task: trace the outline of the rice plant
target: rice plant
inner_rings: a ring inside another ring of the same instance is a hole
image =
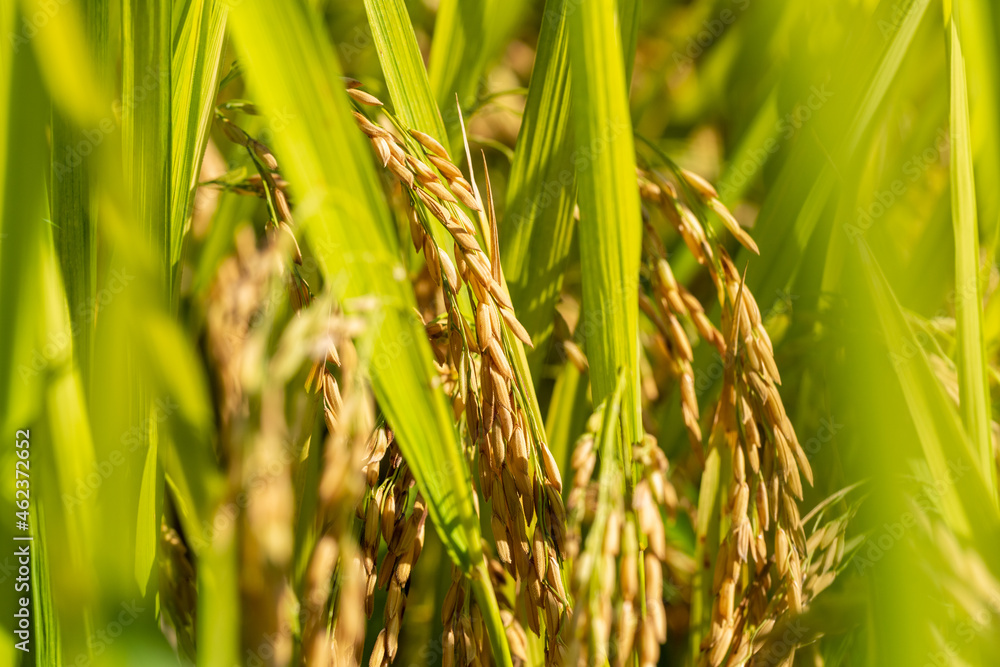
[[[0,110],[0,402],[3,428],[0,664],[22,665],[613,666],[994,665],[1000,658],[1000,513],[997,488],[998,274],[1000,147],[1000,12],[986,0],[804,3],[776,0],[483,0],[12,0],[0,4]]]

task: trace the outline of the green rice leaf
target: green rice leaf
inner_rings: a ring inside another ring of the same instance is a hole
[[[44,567],[51,562],[43,544],[74,544],[74,551],[62,554],[60,564],[68,572],[80,573],[89,553],[92,523],[88,505],[69,512],[62,495],[84,478],[93,462],[93,449],[80,376],[72,362],[72,340],[52,237],[46,221],[50,217],[45,204],[45,176],[49,161],[44,126],[50,107],[43,88],[43,76],[31,47],[9,49],[0,71],[3,115],[0,144],[4,146],[0,203],[0,321],[10,325],[0,328],[0,420],[12,441],[19,429],[29,429],[29,479],[35,482],[30,488],[28,534],[34,536],[31,595],[34,609],[33,658],[51,664],[61,663],[68,657],[60,653],[63,640],[75,650],[85,649],[85,627],[92,609],[90,592],[79,591],[77,596],[55,595]],[[14,459],[11,455],[8,482],[4,483],[4,497],[14,499]],[[11,512],[11,521],[3,531],[8,540],[14,528],[13,501],[3,503]],[[14,577],[7,578],[13,592]]]
[[[170,214],[168,220],[169,258],[170,266],[176,266],[179,260],[184,236],[186,230],[213,114],[213,107],[218,80],[227,13],[226,5],[221,0],[186,0],[173,6],[175,28],[171,69],[172,88],[171,109],[171,135]]]
[[[38,611],[35,624],[38,662],[42,664],[56,664],[61,658],[61,646],[59,626],[57,620],[56,607],[52,602],[52,568],[47,540],[39,540],[34,543],[32,558],[32,587],[35,592],[35,607]],[[45,518],[45,511],[36,504],[32,508],[32,521],[37,528],[38,534],[45,535],[47,530],[47,522]],[[12,646],[10,664],[14,664],[13,654],[15,650]]]
[[[623,436],[628,443],[640,441],[642,433],[638,388],[637,325],[637,293],[640,253],[641,219],[635,179],[635,158],[619,32],[615,28],[615,1],[598,0],[579,5],[569,13],[570,50],[573,81],[572,99],[580,214],[580,242],[584,303],[584,326],[595,404],[611,394],[620,371],[625,368],[628,376],[622,404]]]
[[[407,128],[422,131],[436,138],[447,148],[449,144],[447,133],[429,83],[427,73],[420,55],[412,25],[404,3],[400,0],[365,0],[365,7],[385,79],[396,114]],[[441,225],[431,225],[430,232],[437,244],[451,254],[454,246],[454,240]],[[468,297],[464,294],[459,297],[460,308],[467,316],[471,316]],[[445,108],[457,111],[452,100]],[[455,155],[456,162],[460,163],[460,156]]]
[[[692,579],[691,632],[689,643],[690,655],[694,661],[701,651],[700,644],[709,631],[713,606],[712,597],[713,572],[707,564],[714,562],[719,547],[718,530],[719,513],[717,509],[720,486],[720,475],[721,461],[719,449],[714,447],[707,454],[699,488],[695,530],[696,534],[694,559],[697,567]]]
[[[618,0],[618,19],[621,31],[623,62],[625,70],[625,79],[627,88],[631,85],[635,59],[641,15],[642,4],[640,0]]]
[[[574,440],[583,433],[590,414],[587,392],[588,386],[587,378],[571,363],[565,363],[556,379],[546,416],[546,432],[547,444],[561,470],[569,470]]]
[[[56,8],[43,0],[21,0],[25,19],[34,29],[33,33],[22,29],[17,33],[11,32],[8,38],[16,49],[26,45],[19,40],[30,41],[37,58],[39,68],[46,82],[49,95],[64,113],[80,127],[95,128],[108,113],[106,91],[102,86],[107,82],[98,78],[90,58],[81,57],[91,53],[87,44],[88,36],[96,37],[95,30],[100,25],[91,18],[106,18],[107,14],[99,8],[88,8],[86,24],[90,30],[85,30],[85,17],[81,14],[77,3],[63,3]]]
[[[86,383],[91,363],[92,333],[95,311],[97,249],[95,236],[97,211],[96,202],[91,196],[90,185],[92,177],[90,156],[80,156],[78,166],[69,167],[66,160],[78,145],[87,140],[82,129],[57,110],[52,110],[52,144],[50,166],[50,207],[54,238],[65,288],[68,311],[72,320],[73,330],[78,332],[77,344],[73,347]]]
[[[547,354],[552,333],[555,309],[569,257],[573,231],[573,212],[576,196],[576,179],[573,162],[572,119],[570,113],[570,71],[568,23],[565,0],[547,0],[526,105],[511,167],[506,210],[500,232],[502,265],[518,318],[532,338],[534,349],[527,352],[528,366],[536,383],[541,376],[540,367]]]
[[[365,0],[365,7],[387,86],[396,113],[406,126],[426,133],[438,139],[447,147],[447,134],[433,94],[425,67],[416,41],[416,37],[403,0]]]
[[[143,230],[142,236],[160,259],[157,269],[166,277],[170,266],[169,259],[168,227],[160,222],[169,216],[169,188],[172,164],[170,147],[171,103],[170,11],[172,3],[165,0],[123,0],[122,5],[122,109],[123,155],[125,166],[125,182],[136,220]]]
[[[955,240],[955,287],[960,401],[963,424],[973,444],[981,470],[985,473],[996,496],[996,468],[990,429],[991,416],[981,313],[982,303],[979,272],[979,231],[973,169],[973,150],[969,118],[968,89],[962,45],[954,17],[949,17],[946,26],[950,62],[951,84],[950,88],[951,106],[950,118],[951,152],[950,166],[952,217]]]
[[[171,129],[171,3],[166,0],[139,1],[123,0],[122,5],[122,121],[125,187],[136,221],[141,227],[141,241],[154,259],[153,282],[169,286],[171,241],[170,237]],[[144,429],[141,446],[130,451],[129,469],[135,471],[130,483],[122,486],[123,493],[117,500],[139,514],[132,520],[137,529],[128,543],[134,549],[134,571],[143,590],[154,558],[159,535],[158,516],[155,508],[150,512],[149,502],[160,495],[154,492],[143,493],[143,485],[153,483],[145,472],[151,451],[156,451],[155,429]],[[140,365],[129,369],[129,403],[136,423],[147,423],[152,408],[147,381]]]
[[[72,5],[41,27],[36,43],[39,55],[46,64],[44,73],[49,89],[68,92],[64,97],[57,96],[52,112],[50,175],[50,208],[55,244],[57,249],[73,331],[77,332],[74,351],[87,388],[92,354],[92,338],[95,309],[97,262],[95,235],[96,201],[91,195],[92,171],[97,151],[114,125],[106,89],[112,67],[107,46],[108,7],[106,2],[87,2],[83,17],[77,15],[77,7]],[[82,83],[84,90],[74,90]]]

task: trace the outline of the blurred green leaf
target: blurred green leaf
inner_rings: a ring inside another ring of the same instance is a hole
[[[92,38],[98,37],[94,29],[100,29],[100,23],[93,21],[93,17],[108,17],[105,10],[88,0],[87,16],[81,15],[78,3],[63,3],[56,7],[44,0],[21,0],[25,18],[24,27],[17,33],[11,32],[8,37],[13,47],[18,49],[30,41],[38,61],[39,68],[46,82],[49,95],[64,114],[80,127],[91,129],[99,126],[101,119],[108,115],[108,91],[104,89],[106,81],[100,78],[91,61],[80,57],[90,53],[85,20]],[[108,0],[98,0],[101,5]]]
[[[121,7],[122,27],[122,123],[125,190],[141,234],[137,237],[154,259],[153,281],[164,285],[169,292],[172,242],[170,225],[171,159],[171,3],[167,0],[123,0]],[[133,510],[135,531],[123,531],[134,559],[133,571],[137,574],[140,588],[144,588],[155,554],[159,537],[158,514],[153,512],[153,525],[149,525],[149,507],[141,505],[143,485],[152,482],[145,473],[151,452],[157,449],[156,430],[143,429],[141,446],[130,449],[128,469],[131,474],[126,493],[115,499]],[[143,365],[134,365],[129,368],[129,406],[134,422],[147,424],[151,409],[151,399]],[[137,340],[133,338],[129,349],[134,353]],[[146,494],[147,502],[159,494]]]
[[[982,303],[979,270],[979,231],[973,169],[973,149],[969,122],[968,89],[962,46],[954,16],[946,16],[947,41],[951,67],[951,107],[950,116],[951,158],[950,162],[952,217],[956,248],[955,277],[956,318],[958,343],[958,371],[962,419],[977,456],[979,467],[985,474],[996,503],[996,462],[990,430],[990,408],[981,317]]]
[[[635,62],[641,16],[642,4],[641,0],[618,0],[618,12],[617,19],[620,25],[622,50],[627,94],[629,94]]]
[[[905,320],[901,310],[866,244],[861,243],[858,247],[893,369],[901,387],[931,473],[940,486],[940,504],[945,521],[956,534],[968,538],[975,535],[986,544],[993,546],[999,516],[982,469],[977,465],[970,441],[964,431],[954,408],[934,374],[922,347]],[[964,466],[969,470],[961,484],[956,484],[949,470],[949,464]]]
[[[589,384],[585,375],[579,371],[573,363],[565,363],[556,379],[546,416],[546,436],[548,445],[561,470],[569,470],[572,452],[575,439],[582,434],[590,414],[587,392]]]
[[[44,179],[46,150],[43,124],[48,108],[40,77],[30,49],[21,48],[16,50],[6,49],[0,86],[3,121],[0,145],[5,149],[0,174],[3,178],[0,204],[3,214],[0,220],[0,321],[18,325],[0,327],[0,408],[6,433],[24,427],[38,412],[46,361],[38,346],[46,337],[42,307],[32,286],[40,282],[39,264],[44,235],[45,204]]]
[[[914,36],[927,11],[929,0],[913,0],[904,12],[895,13],[899,8],[893,0],[883,0],[875,15],[881,29],[882,38],[872,34],[871,40],[876,46],[867,47],[873,53],[881,52],[870,79],[860,78],[854,69],[843,75],[843,90],[831,82],[829,91],[821,81],[814,86],[831,104],[852,115],[849,125],[830,124],[831,138],[839,137],[831,159],[829,150],[809,140],[796,143],[764,202],[753,233],[762,257],[782,259],[762,263],[757,270],[748,272],[747,285],[759,299],[761,308],[768,308],[781,290],[786,288],[799,266],[803,253],[839,178],[838,169],[850,161],[864,138],[872,129],[877,113],[896,82],[904,59],[911,51]],[[741,249],[736,264],[743,267],[752,257],[748,250]],[[879,47],[890,34],[891,40]]]

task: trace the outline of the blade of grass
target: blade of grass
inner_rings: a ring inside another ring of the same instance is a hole
[[[588,382],[586,377],[573,363],[565,363],[556,379],[546,415],[546,432],[547,444],[561,470],[570,470],[573,444],[576,438],[584,432],[586,422],[591,412],[587,395]]]
[[[47,218],[45,179],[48,160],[44,123],[51,111],[42,83],[42,73],[30,46],[10,50],[4,59],[1,88],[4,94],[3,157],[2,217],[0,221],[0,320],[11,325],[0,329],[0,406],[5,432],[28,429],[32,464],[40,478],[49,482],[33,487],[28,504],[35,522],[29,521],[27,533],[48,544],[74,544],[76,548],[61,561],[60,575],[86,573],[89,532],[87,507],[71,513],[63,502],[63,494],[80,482],[94,461],[79,377],[72,364],[72,343],[62,287]],[[85,640],[92,599],[87,588],[76,589],[76,596],[54,594],[46,573],[35,569],[31,593],[35,631],[32,659],[54,664],[68,657],[60,654],[61,641],[76,652],[87,648]],[[44,552],[32,548],[35,568],[44,566]],[[51,506],[55,520],[42,521],[40,510]],[[13,464],[11,470],[8,497],[13,498]]]
[[[30,48],[22,48],[4,49],[2,89],[3,124],[0,128],[2,153],[0,172],[3,176],[0,205],[3,214],[0,220],[0,321],[12,325],[0,327],[0,411],[6,431],[12,433],[35,417],[40,409],[44,365],[40,368],[34,363],[41,355],[37,346],[46,336],[40,302],[32,290],[32,283],[38,281],[37,263],[46,218],[44,180],[46,150],[43,123],[48,113],[48,106],[37,67]],[[22,18],[15,6],[0,11],[12,10],[12,20]]]
[[[600,430],[595,437],[595,447],[599,453],[600,463],[598,498],[592,524],[584,545],[584,553],[580,559],[578,569],[574,575],[588,594],[573,601],[577,608],[587,608],[587,614],[573,613],[573,636],[577,634],[576,625],[580,618],[594,614],[599,602],[595,599],[601,589],[599,578],[602,573],[598,565],[605,538],[607,525],[615,509],[621,507],[622,497],[615,498],[613,494],[623,494],[625,472],[628,464],[621,456],[622,448],[618,445],[622,442],[621,421],[624,396],[629,380],[629,370],[624,368],[617,376],[614,388],[604,403]],[[566,664],[580,664],[579,643],[573,642],[573,653],[569,654]],[[595,633],[589,632],[588,648],[593,654],[597,648],[594,644]]]
[[[21,38],[30,33],[31,45],[35,52],[39,68],[46,82],[49,96],[76,124],[84,128],[95,128],[107,113],[107,93],[100,85],[108,83],[97,79],[90,59],[79,56],[91,53],[87,46],[88,32],[95,38],[103,35],[100,25],[94,22],[107,17],[96,7],[97,16],[88,11],[87,19],[88,30],[84,30],[84,17],[79,11],[79,5],[65,3],[56,11],[44,0],[21,0],[25,17],[31,17],[31,21],[25,20],[24,26],[34,26],[34,31],[22,30]],[[12,39],[19,49],[21,44]],[[46,20],[38,20],[41,15]]]
[[[516,312],[532,339],[535,348],[526,354],[531,377],[540,380],[540,367],[547,355],[553,326],[554,310],[569,257],[573,230],[573,210],[576,197],[570,105],[570,66],[566,0],[547,0],[526,105],[511,167],[506,212],[500,234],[502,263]]]
[[[695,529],[696,535],[694,560],[697,568],[692,577],[691,631],[689,649],[692,660],[696,661],[701,651],[700,644],[709,631],[712,609],[712,571],[711,564],[715,562],[719,544],[718,533],[719,514],[716,509],[720,487],[720,475],[721,461],[718,448],[712,448],[707,455],[699,489]]]
[[[35,454],[53,462],[52,470],[55,483],[42,489],[35,502],[47,510],[46,534],[39,534],[40,539],[51,544],[67,543],[75,546],[66,561],[58,564],[55,590],[48,591],[55,596],[49,599],[35,598],[36,609],[52,604],[58,628],[50,628],[50,632],[66,650],[59,662],[68,662],[78,653],[87,651],[88,627],[99,613],[97,604],[101,596],[109,598],[113,595],[109,589],[96,587],[74,594],[65,583],[66,576],[82,576],[93,571],[95,551],[94,535],[95,505],[92,499],[68,508],[65,499],[87,483],[85,478],[96,469],[91,429],[79,375],[68,362],[56,370],[46,389],[45,425],[35,431]],[[57,309],[63,304],[54,297],[64,298],[55,273],[54,256],[47,260],[51,271],[45,297]]]
[[[167,226],[162,222],[169,217],[169,188],[172,164],[170,147],[171,111],[170,3],[166,0],[125,0],[122,4],[122,107],[123,155],[125,165],[125,182],[137,222],[142,226],[143,236],[160,258],[157,270],[168,276],[170,247]]]
[[[97,258],[95,240],[96,199],[91,196],[91,183],[96,145],[103,142],[106,129],[113,127],[111,118],[107,116],[95,124],[88,116],[92,106],[100,107],[110,101],[106,94],[113,66],[110,59],[108,3],[94,0],[85,3],[83,23],[78,23],[74,5],[41,28],[38,44],[45,57],[59,60],[52,67],[48,86],[62,88],[65,78],[87,86],[86,99],[81,101],[75,95],[60,101],[74,106],[53,107],[51,129],[50,208],[55,238],[73,331],[77,332],[74,348],[85,388],[89,386],[97,274]],[[73,67],[66,67],[66,61],[73,62]],[[72,52],[74,48],[84,49],[78,53]]]
[[[950,401],[934,373],[922,347],[914,335],[867,245],[862,242],[858,247],[889,354],[932,476],[941,487],[940,502],[944,519],[956,534],[968,538],[975,536],[982,544],[992,544],[995,539],[994,529],[1000,517],[988,488],[984,471],[977,465],[972,446]],[[956,484],[948,464],[966,466],[970,472],[961,484]]]
[[[365,7],[387,86],[396,114],[408,128],[419,130],[437,138],[447,146],[448,136],[436,103],[417,43],[415,34],[403,0],[364,0]],[[450,99],[446,108],[452,107]]]
[[[959,0],[958,5],[962,18],[957,25],[967,65],[969,90],[978,91],[970,100],[970,130],[978,137],[973,148],[976,170],[979,175],[977,197],[981,232],[990,256],[995,256],[1000,233],[998,214],[1000,210],[1000,193],[987,184],[1000,179],[1000,51],[996,39],[1000,17],[996,3],[986,0]]]
[[[31,573],[32,577],[31,585],[35,595],[37,615],[35,628],[37,635],[37,659],[39,664],[56,664],[61,658],[61,643],[55,605],[51,604],[52,596],[52,569],[47,540],[37,540],[32,555]],[[47,523],[44,510],[36,503],[32,508],[32,522],[37,528],[38,534],[45,534],[47,530]],[[14,664],[13,655],[10,664]]]
[[[170,256],[170,234],[171,132],[171,3],[166,0],[124,0],[121,7],[122,29],[122,121],[125,190],[128,194],[136,222],[142,227],[141,242],[146,244],[155,260],[154,284],[161,281],[169,294]],[[145,463],[157,446],[155,429],[144,429],[142,446],[129,450],[128,469],[134,472],[120,500],[142,514],[131,521],[135,524],[134,542],[126,541],[134,556],[134,570],[139,586],[143,589],[155,557],[159,534],[155,508],[153,521],[149,522],[150,508],[141,505],[140,500],[155,500],[160,494],[142,494],[143,485],[150,485],[157,474],[155,467],[148,473]],[[134,423],[147,423],[152,408],[149,387],[140,365],[130,368],[129,385],[131,389],[129,402]]]
[[[92,335],[96,288],[96,253],[94,220],[97,214],[95,203],[90,197],[91,163],[90,156],[82,157],[79,166],[71,169],[65,166],[61,159],[73,151],[74,147],[86,142],[84,132],[57,110],[52,109],[52,136],[50,182],[50,206],[54,235],[66,291],[67,307],[73,322],[73,330],[79,332],[75,349],[86,386],[91,363]]]
[[[979,273],[979,233],[973,169],[973,152],[969,118],[968,89],[963,52],[955,16],[949,12],[951,3],[947,1],[945,26],[950,64],[950,124],[951,146],[950,174],[953,228],[955,239],[955,299],[958,348],[958,370],[961,413],[964,426],[972,441],[979,465],[989,483],[996,503],[996,468],[990,429],[991,418],[981,317],[982,302]]]
[[[630,94],[628,89],[631,85],[634,67],[642,5],[641,0],[618,0],[618,20],[620,25],[623,60],[627,90],[626,95]]]
[[[445,147],[449,147],[448,136],[438,107],[435,102],[428,78],[416,41],[416,37],[405,6],[402,0],[365,0],[365,7],[373,37],[378,51],[381,66],[396,114],[407,128],[419,130],[439,139]],[[430,230],[435,241],[450,254],[453,254],[454,240],[441,225],[433,225]],[[471,305],[467,294],[463,292],[459,297],[460,310],[468,317],[472,317]],[[461,123],[460,112],[451,101],[445,108],[460,116],[457,120]],[[460,165],[460,157],[456,154],[456,159]]]
[[[637,300],[641,221],[635,178],[634,150],[619,32],[615,28],[615,1],[598,0],[577,5],[569,14],[571,69],[574,82],[572,96],[575,144],[579,158],[576,163],[579,184],[580,236],[585,320],[581,323],[585,332],[595,404],[612,393],[620,369],[626,369],[628,381],[622,403],[623,437],[628,444],[641,440],[641,420],[637,378]]]
[[[231,18],[236,41],[253,89],[266,111],[288,108],[289,122],[274,136],[277,152],[299,204],[302,229],[320,261],[323,273],[342,298],[369,295],[377,300],[380,320],[374,324],[371,372],[376,396],[394,431],[450,558],[472,579],[498,662],[511,664],[494,594],[484,570],[477,516],[473,506],[470,476],[441,390],[435,386],[430,347],[422,327],[413,315],[414,295],[403,274],[394,228],[384,202],[370,156],[351,117],[339,75],[340,68],[317,15],[302,1],[281,3],[247,0],[233,11]]]
[[[175,25],[171,69],[172,88],[171,129],[170,215],[168,219],[169,259],[170,266],[176,266],[180,258],[182,242],[186,230],[213,114],[213,105],[217,88],[227,12],[226,5],[219,0],[187,0],[173,7]]]

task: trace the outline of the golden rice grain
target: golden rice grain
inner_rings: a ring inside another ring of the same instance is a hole
[[[382,102],[372,95],[355,87],[347,88],[347,93],[352,99],[360,104],[379,107],[384,105]]]
[[[450,161],[450,157],[444,147],[435,139],[429,135],[418,130],[410,129],[410,134],[427,150],[439,157]]]

